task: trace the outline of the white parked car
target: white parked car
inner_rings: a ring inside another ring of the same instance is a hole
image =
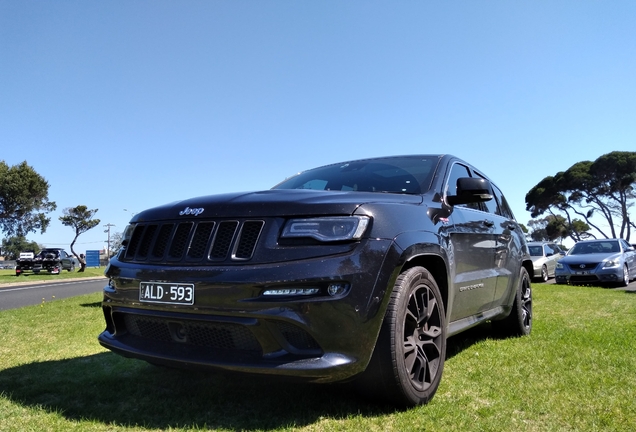
[[[533,262],[533,278],[537,281],[545,282],[550,278],[555,276],[556,262],[566,254],[557,244],[548,242],[529,242],[528,245],[529,252]]]

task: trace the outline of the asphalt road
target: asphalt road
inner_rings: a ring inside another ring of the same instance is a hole
[[[44,301],[48,302],[89,293],[101,292],[107,282],[107,278],[100,278],[96,279],[70,279],[65,281],[47,282],[42,283],[14,284],[10,286],[0,285],[0,311],[5,310],[19,308],[25,306],[40,304]]]

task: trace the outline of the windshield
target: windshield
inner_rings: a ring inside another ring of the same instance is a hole
[[[607,240],[609,241],[582,242],[578,243],[573,247],[569,253],[571,255],[592,254],[597,253],[613,253],[620,252],[620,247],[617,241]]]
[[[421,194],[429,188],[438,158],[434,156],[415,156],[411,157],[395,157],[348,162],[321,167],[303,172],[282,182],[272,189],[303,189],[345,191],[383,192],[411,194]]]

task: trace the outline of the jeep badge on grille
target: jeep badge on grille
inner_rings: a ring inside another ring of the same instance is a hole
[[[204,208],[192,208],[186,207],[185,209],[180,212],[179,213],[180,216],[189,215],[197,216],[204,212]]]

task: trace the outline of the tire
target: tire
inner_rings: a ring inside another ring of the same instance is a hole
[[[625,287],[629,285],[629,283],[630,279],[628,266],[625,264],[623,267],[623,276],[622,281],[619,282],[619,286],[621,287]]]
[[[538,279],[538,281],[545,283],[546,282],[549,280],[548,270],[546,265],[543,265],[541,271],[541,275]]]
[[[446,352],[446,326],[444,306],[440,291],[432,275],[422,267],[413,267],[400,274],[396,281],[371,361],[359,381],[359,388],[365,395],[384,400],[399,407],[409,407],[427,403],[437,391],[442,375]]]
[[[75,270],[75,265],[76,264],[72,263],[70,268],[66,270],[68,270],[68,272],[74,272]]]
[[[532,327],[532,292],[529,275],[525,268],[521,267],[519,280],[512,308],[509,315],[505,319],[492,322],[493,328],[498,334],[509,337],[513,337],[524,336],[530,334]]]

